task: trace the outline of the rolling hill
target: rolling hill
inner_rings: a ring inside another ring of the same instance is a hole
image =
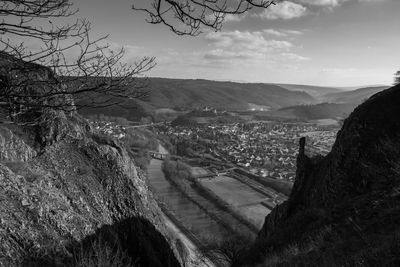
[[[301,105],[283,108],[275,112],[276,116],[281,116],[292,117],[307,120],[332,119],[335,119],[347,117],[347,115],[351,113],[357,105],[354,103],[321,103],[314,105]]]
[[[322,97],[327,94],[331,94],[344,92],[343,88],[334,87],[316,86],[308,85],[288,84],[275,84],[282,87],[288,90],[295,91],[301,91],[305,92],[310,95],[319,100],[322,100]]]
[[[257,106],[274,109],[296,105],[317,103],[315,99],[306,92],[292,91],[276,85],[256,83],[244,83],[226,82],[206,80],[186,80],[182,79],[148,78],[148,88],[149,94],[147,98],[142,100],[116,98],[112,100],[120,104],[101,108],[81,108],[81,114],[92,114],[101,113],[108,116],[118,116],[126,118],[133,121],[140,120],[141,117],[158,116],[165,111],[173,112],[173,110],[191,110],[208,106],[216,108],[220,110],[248,110],[252,107]],[[85,102],[77,100],[82,106]]]
[[[86,114],[101,113],[108,116],[120,116],[132,121],[137,121],[144,117],[150,117],[154,120],[170,120],[178,116],[174,111],[188,111],[207,106],[229,111],[244,111],[259,107],[266,111],[271,111],[262,114],[275,118],[298,119],[307,120],[345,117],[358,105],[365,99],[377,92],[387,88],[386,86],[365,87],[350,91],[346,91],[342,88],[302,85],[288,84],[241,83],[226,81],[197,80],[185,79],[149,78],[148,83],[149,96],[144,100],[128,99],[115,99],[116,102],[123,102],[118,105],[101,108],[83,108],[80,113]]]
[[[330,93],[321,97],[326,102],[312,105],[299,105],[282,108],[277,111],[271,112],[273,115],[283,117],[291,117],[308,120],[323,119],[333,119],[346,117],[360,104],[374,94],[388,88],[387,86],[378,86],[374,87],[359,88],[355,90],[336,93]]]
[[[181,108],[192,109],[196,107],[212,106],[219,109],[234,110],[247,110],[250,103],[258,105],[268,106],[274,109],[294,105],[315,103],[315,98],[304,92],[292,91],[276,85],[257,83],[242,83],[226,82],[206,80],[187,80],[177,79],[151,78],[149,84],[150,95],[148,101],[152,105],[157,108]]]
[[[356,89],[356,90],[333,93],[330,93],[323,96],[323,100],[326,102],[335,103],[360,103],[367,99],[374,94],[388,88],[390,86],[375,86],[373,87],[368,87]]]

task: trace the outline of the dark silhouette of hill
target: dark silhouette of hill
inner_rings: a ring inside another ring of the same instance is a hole
[[[300,147],[297,159],[297,169],[295,182],[289,199],[277,207],[267,216],[262,230],[259,234],[257,241],[240,266],[264,262],[260,266],[399,266],[400,262],[400,233],[399,229],[400,215],[400,121],[400,85],[374,95],[355,109],[345,121],[331,152],[326,156],[309,157],[307,153],[307,147],[304,137],[300,141]]]

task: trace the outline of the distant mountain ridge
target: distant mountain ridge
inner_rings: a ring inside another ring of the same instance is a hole
[[[372,87],[368,87],[360,88],[355,90],[338,92],[336,93],[330,93],[323,96],[323,98],[325,102],[336,103],[360,103],[368,98],[374,94],[383,90],[389,88],[389,86],[374,86]]]
[[[277,85],[258,83],[240,83],[205,80],[185,80],[179,79],[149,78],[149,89],[150,93],[148,101],[152,105],[157,108],[187,108],[192,109],[196,107],[211,106],[219,109],[236,110],[247,110],[249,103],[260,105],[268,106],[274,109],[294,105],[315,103],[315,99],[305,92],[292,91]]]
[[[277,85],[257,83],[242,83],[202,80],[178,79],[156,78],[148,78],[147,83],[149,94],[147,98],[140,100],[134,99],[114,98],[112,102],[117,102],[120,104],[101,108],[81,108],[81,114],[94,114],[101,113],[108,116],[120,116],[133,121],[140,120],[141,117],[153,117],[162,110],[183,110],[188,111],[205,107],[206,106],[228,111],[247,110],[256,105],[262,106],[266,108],[277,109],[284,107],[296,105],[317,103],[315,99],[305,92],[293,91],[284,88]],[[79,103],[83,105],[86,103]]]
[[[374,94],[388,88],[388,86],[378,86],[372,87],[360,88],[355,90],[332,93],[327,94],[320,97],[323,103],[308,105],[297,105],[280,109],[273,113],[277,116],[281,116],[298,118],[307,120],[324,119],[330,118],[331,119],[343,118],[350,114],[357,106]]]
[[[292,116],[296,118],[299,118],[307,120],[330,119],[334,119],[343,118],[352,112],[357,105],[356,103],[319,103],[321,104],[309,105],[301,105],[283,108],[277,112],[281,112],[287,116]]]
[[[344,88],[325,86],[316,86],[310,85],[290,84],[276,84],[286,89],[294,91],[302,91],[307,93],[315,98],[319,100],[320,98],[321,97],[327,94],[344,92]]]
[[[229,111],[243,111],[250,110],[255,107],[263,107],[264,111],[271,110],[271,114],[275,117],[283,116],[287,118],[314,119],[334,118],[346,116],[365,99],[377,92],[387,88],[387,86],[368,87],[350,91],[346,91],[342,88],[305,85],[286,84],[250,83],[240,83],[228,81],[217,81],[198,79],[182,79],[148,78],[148,88],[149,94],[147,98],[142,100],[132,99],[117,99],[117,102],[123,102],[118,105],[101,108],[84,108],[81,113],[86,114],[103,113],[104,115],[125,117],[129,120],[136,121],[144,117],[158,117],[167,111],[188,111],[202,108],[206,106]]]

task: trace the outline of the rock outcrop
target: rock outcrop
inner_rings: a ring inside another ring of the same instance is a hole
[[[101,246],[110,248],[112,255],[121,255],[141,266],[178,266],[183,262],[173,245],[160,217],[161,212],[145,182],[146,177],[138,170],[126,151],[117,141],[94,133],[88,123],[73,110],[67,112],[48,108],[25,114],[34,118],[36,123],[20,126],[13,124],[0,124],[0,266],[86,266],[84,257],[88,251],[95,249],[93,245],[101,241]],[[7,67],[8,57],[0,65],[3,72]],[[43,70],[37,76],[44,80]],[[52,79],[51,75],[44,69],[44,73]]]
[[[315,236],[330,228],[328,236],[333,240],[329,242],[325,241],[307,250],[308,256],[312,252],[328,257],[328,253],[337,253],[338,244],[353,243],[349,256],[344,254],[342,259],[335,258],[331,265],[336,266],[351,266],[355,265],[356,259],[363,259],[365,264],[371,259],[372,255],[382,255],[384,249],[376,242],[389,243],[389,236],[397,235],[400,217],[400,86],[396,86],[373,96],[354,110],[352,114],[346,119],[343,126],[338,135],[331,152],[325,157],[311,157],[307,155],[305,140],[301,138],[299,153],[297,160],[297,170],[295,183],[289,199],[281,205],[276,207],[265,219],[265,223],[254,248],[265,256],[268,251],[279,251],[295,244],[307,244]],[[288,262],[285,266],[300,265],[305,262],[299,261]],[[385,257],[395,261],[400,259],[396,258]],[[367,248],[375,252],[366,252]]]
[[[24,162],[29,160],[33,158],[37,155],[36,150],[27,144],[20,138],[13,133],[13,131],[7,128],[3,127],[4,128],[0,128],[0,161],[20,161]]]

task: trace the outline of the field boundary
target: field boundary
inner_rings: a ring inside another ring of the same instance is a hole
[[[229,225],[229,224],[225,222],[216,215],[208,210],[200,203],[188,194],[181,188],[177,182],[170,178],[168,174],[165,174],[166,179],[182,193],[182,195],[188,199],[196,205],[202,210],[213,220],[238,237],[243,236]],[[235,213],[232,213],[232,211],[224,205],[219,205],[220,203],[219,202],[215,203],[211,201],[205,196],[199,192],[199,196],[203,197],[218,209],[219,209],[227,213],[237,220],[246,227],[254,234],[258,234],[259,230],[254,231],[254,228],[250,227],[249,223],[241,218]],[[196,185],[196,182],[193,184]],[[193,188],[194,190],[197,188]],[[214,198],[211,200],[215,200]]]
[[[184,225],[179,221],[173,213],[166,207],[165,203],[161,202],[157,202],[162,211],[165,216],[182,232],[184,236],[185,236],[194,244],[197,249],[203,256],[207,258],[217,267],[224,267],[224,265],[220,263],[218,258],[207,250],[206,246]]]
[[[223,200],[213,192],[207,188],[202,185],[201,182],[196,180],[195,183],[196,188],[204,194],[209,198],[216,202],[216,204],[225,210],[238,220],[244,224],[254,233],[258,234],[260,230],[255,225],[251,223],[243,216],[237,211],[228,203]]]

